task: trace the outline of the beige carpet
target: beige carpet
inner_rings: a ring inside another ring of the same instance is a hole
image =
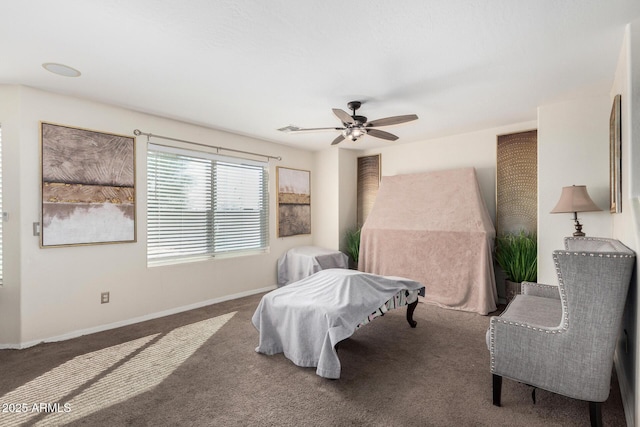
[[[537,405],[531,402],[531,387],[504,379],[501,408],[491,405],[491,376],[484,336],[490,317],[442,309],[421,303],[416,310],[417,329],[411,329],[406,322],[404,309],[393,311],[360,329],[338,347],[343,370],[341,380],[328,380],[318,377],[313,368],[298,368],[281,355],[266,356],[255,353],[258,336],[250,320],[260,298],[260,294],[146,322],[59,343],[44,344],[24,350],[0,350],[2,377],[0,384],[0,425],[169,426],[584,426],[589,424],[587,403],[537,390]],[[625,426],[625,421],[618,386],[614,376],[611,395],[602,407],[604,426]]]

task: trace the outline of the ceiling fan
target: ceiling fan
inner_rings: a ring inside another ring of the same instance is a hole
[[[347,139],[355,142],[364,135],[368,135],[386,140],[393,141],[398,140],[397,136],[388,132],[377,129],[379,127],[393,125],[408,122],[418,119],[417,115],[413,114],[389,117],[370,121],[365,116],[356,115],[356,112],[362,104],[360,101],[352,101],[347,104],[352,113],[351,115],[343,110],[334,108],[332,111],[342,123],[342,127],[312,128],[301,128],[291,125],[278,129],[279,130],[285,132],[312,131],[329,130],[337,130],[342,131],[340,135],[334,139],[331,145],[335,145]]]

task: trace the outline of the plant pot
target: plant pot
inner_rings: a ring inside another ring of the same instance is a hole
[[[513,282],[507,279],[505,279],[505,295],[507,303],[507,304],[517,295],[521,293],[521,283],[519,282]]]

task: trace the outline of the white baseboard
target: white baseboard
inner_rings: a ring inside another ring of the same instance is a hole
[[[0,350],[5,349],[23,349],[37,345],[42,343],[62,341],[112,329],[162,317],[207,306],[218,303],[266,292],[276,289],[276,284],[268,287],[239,293],[217,298],[207,300],[146,315],[134,318],[70,332],[61,335],[50,337],[45,339],[35,340],[18,344],[0,344]]]

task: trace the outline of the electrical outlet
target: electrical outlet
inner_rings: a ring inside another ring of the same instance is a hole
[[[110,293],[108,292],[102,292],[101,295],[101,304],[108,303],[109,303]]]

